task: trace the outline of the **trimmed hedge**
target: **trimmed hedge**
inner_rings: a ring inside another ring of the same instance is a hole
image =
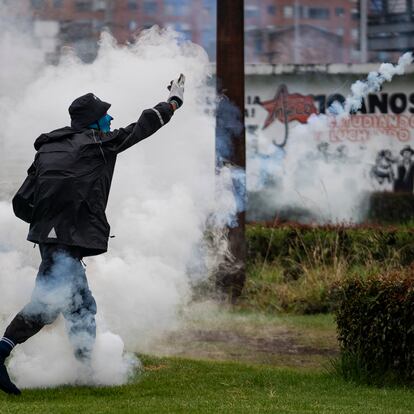
[[[409,383],[414,382],[414,268],[410,268],[403,273],[399,272],[385,276],[372,277],[365,280],[352,280],[342,283],[338,290],[338,298],[339,302],[335,312],[341,349],[341,358],[337,365],[340,369],[342,375],[351,379],[382,385],[388,382],[398,382]]]
[[[257,224],[247,226],[246,234],[247,238],[248,260],[251,263],[265,260],[269,262],[278,261],[285,268],[294,275],[297,267],[304,264],[316,265],[320,264],[331,265],[340,257],[345,259],[349,264],[366,266],[370,261],[381,262],[394,262],[400,266],[406,266],[414,262],[414,232],[413,228],[397,227],[361,227],[327,226],[320,227],[283,225],[272,227]]]
[[[369,195],[369,199],[366,219],[368,222],[389,224],[392,223],[407,223],[414,220],[414,194],[410,193],[377,192],[376,192]]]

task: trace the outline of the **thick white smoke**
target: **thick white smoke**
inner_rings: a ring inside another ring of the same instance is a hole
[[[340,113],[345,113],[346,116],[352,111],[357,111],[362,106],[362,99],[370,93],[374,93],[379,91],[384,82],[391,82],[395,75],[403,75],[406,69],[413,61],[413,56],[411,52],[407,52],[399,58],[397,65],[394,65],[390,63],[385,63],[381,64],[378,71],[369,73],[366,80],[355,82],[351,87],[351,93],[346,100],[342,110],[339,108]]]
[[[381,64],[378,71],[369,73],[366,80],[358,80],[351,87],[351,91],[344,104],[336,102],[328,109],[328,114],[311,115],[307,123],[303,125],[290,126],[289,139],[285,148],[281,149],[275,146],[263,133],[259,132],[249,137],[248,188],[251,193],[261,192],[261,199],[255,203],[255,207],[267,211],[279,211],[296,209],[298,215],[305,214],[299,219],[315,222],[357,222],[364,219],[364,201],[367,195],[373,188],[373,182],[369,175],[376,153],[381,149],[389,147],[389,138],[378,133],[374,141],[366,144],[348,146],[342,145],[329,145],[321,140],[319,150],[314,136],[328,136],[331,128],[350,117],[350,112],[355,112],[361,107],[363,98],[372,93],[378,92],[384,82],[391,82],[394,76],[404,74],[407,67],[413,62],[413,55],[405,52],[396,65],[389,63]]]
[[[136,120],[141,111],[167,98],[169,81],[181,73],[186,75],[185,103],[168,124],[157,133],[119,156],[107,211],[112,233],[116,237],[111,240],[108,254],[86,260],[88,279],[98,305],[98,334],[92,383],[117,384],[124,382],[135,365],[133,358],[123,356],[124,342],[127,351],[147,351],[159,335],[177,324],[179,307],[190,297],[191,278],[203,279],[210,263],[203,247],[203,237],[207,220],[215,210],[218,217],[234,214],[235,202],[228,184],[222,183],[223,195],[218,213],[215,205],[214,144],[214,119],[204,114],[203,102],[207,91],[206,81],[210,75],[207,54],[199,47],[190,43],[179,43],[174,32],[154,29],[144,33],[134,45],[118,47],[109,35],[103,36],[98,57],[93,64],[83,64],[69,52],[57,66],[44,66],[41,71],[35,70],[27,80],[27,67],[36,67],[38,55],[29,44],[24,53],[10,56],[14,60],[13,85],[9,84],[9,70],[2,72],[0,78],[9,88],[0,87],[0,106],[2,113],[2,130],[1,135],[3,164],[9,166],[2,174],[1,183],[13,183],[12,190],[22,179],[34,156],[33,141],[40,134],[69,124],[67,108],[74,98],[88,92],[94,92],[102,99],[113,103],[109,113],[114,117],[113,128],[122,127]],[[4,318],[0,328],[4,329],[11,318],[28,301],[40,259],[38,252],[25,241],[27,226],[13,217],[9,194],[0,205],[0,315]],[[53,385],[78,382],[86,379],[74,359],[61,322],[45,330],[15,350],[10,363],[10,370],[18,385],[25,387]],[[25,79],[23,86],[18,82],[19,76]],[[228,174],[223,174],[223,180],[231,179]]]

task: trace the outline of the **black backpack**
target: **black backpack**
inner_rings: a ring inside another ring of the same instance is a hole
[[[27,223],[31,223],[32,218],[33,214],[34,201],[34,197],[36,178],[36,171],[34,165],[32,164],[28,171],[28,175],[19,189],[13,198],[12,202],[14,214],[19,218]]]

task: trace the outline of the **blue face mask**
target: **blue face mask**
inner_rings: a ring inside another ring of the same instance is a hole
[[[89,128],[96,129],[106,133],[110,132],[111,122],[114,118],[108,114],[106,114],[96,122],[93,124],[89,125]]]

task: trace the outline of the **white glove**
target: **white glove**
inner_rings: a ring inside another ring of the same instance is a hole
[[[168,87],[169,91],[170,89],[170,94],[167,100],[167,102],[171,103],[175,103],[177,108],[181,107],[183,104],[184,87],[185,81],[185,76],[181,73],[178,79],[171,81],[170,85]]]

